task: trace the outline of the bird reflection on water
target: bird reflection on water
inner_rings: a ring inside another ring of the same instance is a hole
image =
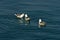
[[[26,21],[22,19],[18,19],[19,24],[22,25],[29,25],[30,23],[30,21]]]

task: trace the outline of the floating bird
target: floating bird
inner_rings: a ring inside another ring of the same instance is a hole
[[[25,15],[25,21],[28,23],[30,23],[30,18],[26,13]]]
[[[16,17],[22,19],[24,17],[24,13],[20,14],[14,14]]]
[[[41,20],[43,19],[39,19],[39,27],[46,26],[46,23],[43,21]]]
[[[28,21],[31,19],[29,17],[26,13],[25,15],[25,20]]]

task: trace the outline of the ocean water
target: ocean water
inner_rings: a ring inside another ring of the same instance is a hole
[[[60,0],[0,0],[0,40],[60,40]],[[30,24],[26,25],[24,24],[26,23],[22,23],[21,20],[17,19],[14,14],[16,13],[26,13],[30,16],[31,20]],[[40,18],[46,22],[46,27],[40,28],[38,28],[38,19]]]

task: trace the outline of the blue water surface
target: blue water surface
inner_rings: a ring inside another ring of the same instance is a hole
[[[0,0],[0,40],[60,40],[60,0]],[[31,23],[27,25],[23,24],[25,23],[20,23],[20,20],[16,18],[14,14],[16,13],[26,13],[30,16],[31,20]],[[40,28],[38,28],[38,19],[40,18],[46,22],[46,27]]]

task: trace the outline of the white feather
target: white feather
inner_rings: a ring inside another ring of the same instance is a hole
[[[25,17],[28,17],[27,13],[26,15],[25,13]]]

